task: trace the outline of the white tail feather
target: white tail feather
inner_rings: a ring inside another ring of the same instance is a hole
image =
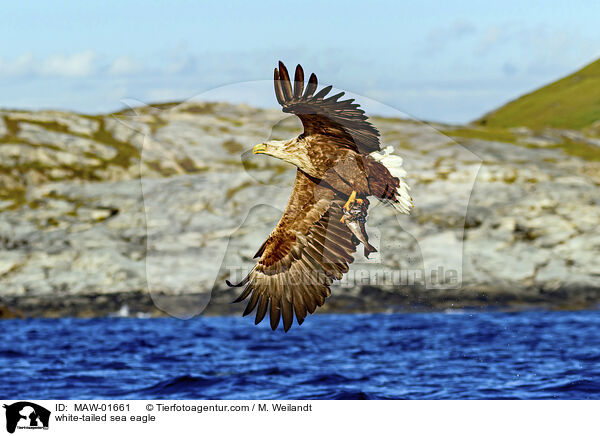
[[[412,199],[408,192],[410,188],[403,178],[407,175],[406,170],[402,167],[403,161],[402,157],[393,154],[393,146],[388,146],[380,152],[374,152],[370,153],[371,157],[386,167],[392,176],[396,177],[400,180],[400,184],[397,190],[397,201],[387,201],[386,203],[390,204],[401,213],[410,214],[410,210],[414,207]]]

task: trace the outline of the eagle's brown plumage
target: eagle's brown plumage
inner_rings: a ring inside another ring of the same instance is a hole
[[[327,86],[317,93],[318,81],[315,73],[311,74],[305,90],[304,87],[304,74],[301,65],[296,66],[293,90],[287,69],[283,63],[279,61],[279,69],[275,68],[274,73],[274,79],[275,93],[278,101],[282,106],[283,112],[295,114],[301,119],[304,129],[304,135],[321,135],[337,139],[339,146],[347,147],[364,155],[380,149],[378,130],[368,122],[363,110],[351,99],[339,101],[344,92],[325,98],[333,86]]]
[[[337,198],[332,190],[321,185],[299,170],[297,174],[291,197],[280,221],[257,253],[260,258],[246,279],[241,283],[247,286],[236,302],[242,301],[251,294],[250,300],[243,314],[248,315],[257,307],[255,321],[256,325],[262,320],[269,308],[271,326],[274,330],[278,326],[281,315],[286,332],[291,326],[294,312],[300,325],[308,313],[313,313],[316,307],[323,305],[330,292],[329,287],[334,279],[341,279],[343,273],[347,272],[358,242],[353,239],[352,234],[345,225],[341,223],[343,201]]]
[[[344,204],[353,191],[368,205],[366,197],[371,195],[394,202],[397,198],[400,179],[391,175],[386,166],[368,155],[380,149],[378,131],[368,122],[364,112],[351,100],[338,101],[344,92],[327,98],[331,85],[317,92],[317,77],[312,73],[305,87],[303,69],[297,65],[293,87],[286,67],[280,62],[274,73],[275,94],[284,112],[296,114],[302,121],[305,133],[269,154],[293,162],[298,168],[292,193],[282,217],[275,228],[256,254],[258,261],[246,278],[236,285],[226,282],[231,286],[246,287],[235,303],[250,298],[243,315],[247,315],[256,309],[255,324],[260,323],[269,311],[271,328],[276,329],[282,317],[285,332],[292,326],[294,312],[299,325],[318,307],[322,305],[330,294],[330,286],[334,280],[339,279],[347,272],[359,242],[342,220]],[[304,155],[304,160],[293,156]]]

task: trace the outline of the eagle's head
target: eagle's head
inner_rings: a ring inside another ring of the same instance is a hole
[[[275,140],[262,143],[255,145],[252,150],[254,154],[266,154],[288,162],[309,173],[312,166],[307,154],[307,150],[304,143],[304,138],[299,137],[288,140]]]

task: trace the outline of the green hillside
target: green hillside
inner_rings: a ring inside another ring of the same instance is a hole
[[[573,129],[581,129],[591,125],[600,119],[600,58],[580,70],[566,77],[510,102],[496,110],[487,114],[474,123],[491,127],[511,127],[524,126],[536,129],[546,127]]]

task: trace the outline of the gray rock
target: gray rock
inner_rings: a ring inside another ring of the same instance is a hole
[[[4,120],[4,117],[0,116],[0,137],[3,137],[7,135],[8,134],[8,130],[6,126],[6,124]]]
[[[56,124],[60,125],[69,131],[75,134],[80,134],[90,136],[97,131],[99,127],[99,123],[97,120],[87,116],[71,113],[52,111],[40,111],[36,112],[17,112],[9,114],[10,119],[16,121],[32,121],[45,124]]]
[[[109,160],[115,157],[117,152],[113,147],[82,137],[71,134],[45,129],[44,127],[26,122],[22,122],[18,124],[20,129],[18,136],[28,143],[39,145],[49,145],[63,149],[78,156],[93,155],[103,160]]]
[[[224,290],[224,279],[240,279],[254,264],[253,255],[276,224],[291,192],[295,169],[272,158],[250,154],[251,146],[270,137],[289,137],[300,131],[297,121],[278,112],[223,104],[187,103],[169,110],[140,109],[139,116],[122,120],[109,116],[93,118],[73,114],[46,112],[3,112],[19,126],[19,141],[0,144],[0,160],[15,170],[0,173],[0,189],[5,194],[0,203],[0,298],[26,302],[28,309],[49,296],[66,299],[87,296],[86,305],[100,295],[131,302],[140,294],[166,312],[183,318],[202,312],[211,301],[224,302],[234,294]],[[416,206],[411,216],[397,215],[393,209],[373,202],[367,229],[380,253],[368,260],[359,251],[347,277],[334,288],[339,308],[357,304],[366,310],[382,310],[373,297],[389,304],[472,305],[501,301],[517,304],[542,304],[564,298],[593,301],[579,293],[600,291],[600,242],[597,231],[600,214],[597,174],[600,166],[549,147],[538,149],[491,141],[469,140],[462,145],[439,132],[449,126],[421,124],[412,120],[374,119],[385,144],[395,145],[404,159]],[[99,140],[100,119],[109,137]],[[534,133],[520,129],[514,133],[531,138]],[[127,160],[118,158],[129,143]],[[174,300],[186,296],[186,304],[176,304]]]

